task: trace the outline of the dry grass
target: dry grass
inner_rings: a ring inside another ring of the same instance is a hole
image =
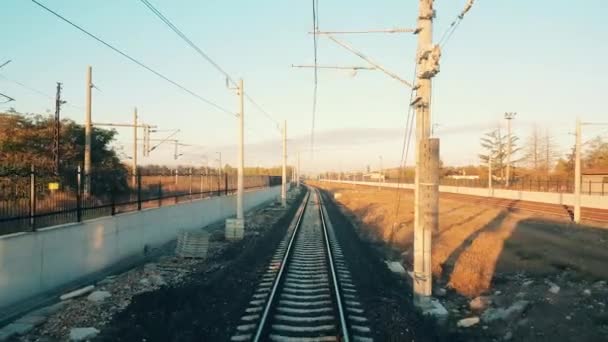
[[[604,266],[608,258],[608,228],[576,226],[549,216],[540,216],[536,213],[510,212],[502,208],[491,207],[478,200],[464,202],[440,197],[440,207],[439,230],[434,233],[432,256],[433,274],[440,284],[449,286],[464,296],[475,296],[490,289],[492,280],[497,272],[513,273],[522,271],[537,275],[544,275],[558,272],[566,268],[576,271],[582,278],[608,278],[608,268]],[[398,211],[396,190],[368,187],[319,183],[317,184],[341,196],[336,200],[359,220],[363,235],[372,240],[380,240],[390,244],[403,254],[404,262],[411,265],[413,250],[413,193],[401,191]]]

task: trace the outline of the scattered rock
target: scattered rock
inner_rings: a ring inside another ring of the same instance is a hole
[[[566,320],[570,320],[573,318],[569,315],[568,315],[566,316],[565,317]]]
[[[437,288],[435,291],[435,295],[438,297],[443,297],[447,295],[447,290],[444,288]]]
[[[498,320],[510,321],[518,317],[525,311],[529,304],[529,302],[524,300],[519,300],[506,309],[502,308],[490,308],[485,311],[481,316],[481,320],[485,322],[492,322]]]
[[[448,314],[448,312],[446,308],[437,300],[433,299],[431,299],[428,304],[428,306],[422,309],[423,313],[430,316],[434,317],[439,323],[444,323],[447,318]]]
[[[589,296],[591,295],[591,291],[589,289],[585,289],[583,292],[584,295]]]
[[[334,199],[338,199],[342,197],[342,194],[340,193],[335,193],[334,195]]]
[[[553,283],[550,283],[550,287],[548,291],[552,293],[553,294],[558,294],[560,290],[560,287],[557,285]]]
[[[491,298],[488,296],[478,296],[469,302],[469,306],[471,310],[476,311],[482,311],[486,309],[492,302]]]
[[[503,340],[507,341],[512,339],[513,337],[513,333],[511,331],[507,331],[503,337]]]
[[[401,263],[396,261],[387,261],[389,260],[385,261],[385,262],[387,266],[392,272],[402,276],[405,276],[407,273],[405,269]]]
[[[95,287],[94,285],[90,285],[85,287],[84,287],[74,291],[61,295],[60,298],[61,300],[65,300],[78,297],[93,291]]]
[[[99,330],[96,329],[92,327],[87,327],[85,328],[72,328],[69,335],[70,341],[83,341],[91,339],[95,337],[99,334]]]
[[[143,278],[141,279],[140,279],[139,283],[142,285],[146,286],[150,286],[151,284],[149,279],[147,278]]]
[[[494,296],[495,294],[497,296],[502,294],[502,291],[498,290],[494,292]]]
[[[479,323],[480,322],[480,318],[476,316],[472,317],[466,318],[460,320],[457,322],[457,326],[460,327],[467,328],[475,325]]]
[[[149,278],[152,283],[153,284],[157,286],[162,286],[166,285],[166,283],[164,279],[161,275],[157,274],[154,274],[149,276]]]
[[[107,298],[111,297],[111,296],[110,292],[106,291],[93,291],[86,299],[92,302],[99,302],[103,301]]]
[[[598,281],[593,284],[593,287],[599,289],[606,287],[607,283],[606,281],[602,280],[600,281]]]
[[[532,280],[528,280],[526,281],[521,285],[528,287],[526,286],[529,286],[535,282]]]

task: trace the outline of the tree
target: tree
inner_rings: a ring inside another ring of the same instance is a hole
[[[559,155],[557,152],[558,148],[553,139],[548,129],[542,136],[537,125],[534,125],[532,131],[527,139],[525,150],[525,153],[522,159],[527,167],[532,170],[532,174],[536,176],[543,174],[548,176],[552,170]]]
[[[603,140],[601,136],[598,136],[588,142],[588,148],[584,153],[582,157],[582,163],[584,169],[608,169],[608,143]]]
[[[481,147],[485,150],[485,154],[480,154],[478,155],[482,163],[488,165],[490,158],[492,161],[492,170],[500,173],[500,177],[504,179],[504,175],[508,150],[508,144],[509,138],[507,135],[503,135],[500,128],[487,133],[481,138]],[[513,157],[522,149],[515,146],[519,138],[511,134],[510,141],[511,139],[511,165],[520,161],[521,160]]]
[[[54,166],[52,150],[53,142],[53,131],[54,117],[40,115],[13,113],[0,113],[0,174],[27,173],[33,165],[38,174],[52,175],[54,171]],[[116,131],[94,128],[92,133],[91,156],[93,171],[92,177],[99,180],[92,185],[92,192],[98,192],[126,189],[126,179],[127,171],[110,145],[116,135]],[[74,172],[78,165],[82,164],[84,157],[84,127],[71,120],[65,119],[61,121],[60,147],[62,184],[72,185],[75,181]]]

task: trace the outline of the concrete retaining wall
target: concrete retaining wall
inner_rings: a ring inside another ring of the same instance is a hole
[[[143,255],[144,246],[157,246],[175,239],[180,229],[196,229],[235,215],[236,197],[232,195],[211,198],[173,205],[89,220],[84,222],[68,224],[45,228],[33,233],[17,233],[0,237],[0,316],[4,308],[68,284],[80,278],[103,270],[127,258]],[[280,186],[245,192],[244,204],[245,210],[273,201],[280,195]]]
[[[478,196],[517,200],[574,206],[574,195],[570,193],[537,192],[527,191],[496,189],[490,190],[486,188],[458,187],[454,186],[439,186],[439,192],[455,193]],[[591,208],[608,209],[608,196],[592,195],[581,195],[581,206]],[[323,180],[321,181],[340,183],[387,187],[394,188],[398,187],[404,189],[414,189],[414,184],[382,183],[372,182]]]

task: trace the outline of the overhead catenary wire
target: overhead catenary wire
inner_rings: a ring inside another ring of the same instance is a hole
[[[412,87],[408,104],[408,109],[406,117],[406,123],[404,129],[404,138],[401,153],[401,160],[397,171],[398,173],[396,191],[395,219],[391,231],[391,242],[394,237],[395,231],[395,225],[398,219],[398,215],[400,207],[401,195],[399,186],[402,179],[401,169],[405,174],[406,170],[407,161],[409,154],[409,146],[410,146],[413,129],[415,116],[411,104],[414,98],[415,87]],[[415,65],[413,75],[412,84],[414,84],[416,78],[417,68]]]
[[[312,111],[311,138],[311,158],[315,157],[314,156],[314,136],[316,116],[317,104],[318,82],[318,37],[317,32],[319,31],[318,18],[318,0],[312,0],[313,20],[313,42],[314,64],[314,83],[313,88]]]
[[[232,86],[237,87],[238,85],[234,78],[197,45],[185,34],[169,19],[153,5],[147,0],[138,0],[142,3],[160,19],[164,23],[202,57],[213,66],[216,70],[220,72]],[[252,103],[259,111],[279,127],[279,122],[259,105],[251,96],[244,92],[244,95],[248,101]]]
[[[46,6],[35,0],[30,0],[34,3],[48,12],[82,32],[95,40],[136,64],[159,77],[205,103],[227,114],[236,115],[235,113],[207,99],[157,71],[112,45],[93,34]]]
[[[462,21],[467,12],[470,10],[474,3],[474,0],[468,0],[464,8],[454,21],[452,21],[448,28],[445,30],[440,39],[438,45],[443,48],[448,42]]]
[[[1,74],[0,73],[0,78],[18,85],[23,88],[43,97],[47,98],[54,101],[56,98],[42,91],[32,87],[28,85],[11,78],[9,78]],[[75,108],[80,109],[84,109],[84,107],[72,104],[69,102],[64,102],[65,105]]]

